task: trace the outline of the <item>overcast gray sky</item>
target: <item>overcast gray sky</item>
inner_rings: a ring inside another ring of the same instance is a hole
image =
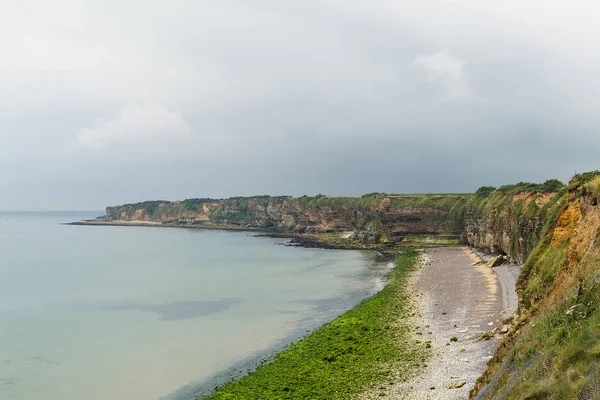
[[[145,200],[263,194],[318,194],[356,195],[368,192],[471,192],[480,186],[558,178],[566,181],[573,173],[600,168],[600,6],[595,1],[508,1],[286,0],[175,0],[31,1],[2,1],[0,24],[0,209],[103,209],[106,205]]]

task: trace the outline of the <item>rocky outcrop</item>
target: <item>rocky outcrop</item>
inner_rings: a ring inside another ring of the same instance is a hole
[[[523,191],[521,185],[503,187],[487,192],[478,192],[469,198],[464,210],[465,226],[461,239],[463,243],[479,248],[491,253],[507,255],[513,261],[523,263],[540,239],[546,220],[546,216],[559,206],[560,200],[565,194],[566,189],[557,192]]]
[[[486,264],[487,267],[494,268],[503,265],[507,264],[509,263],[509,259],[505,256],[504,255],[500,255],[490,259]]]

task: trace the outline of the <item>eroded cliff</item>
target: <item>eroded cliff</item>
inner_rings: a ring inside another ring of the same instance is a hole
[[[549,181],[543,184],[522,183],[498,188],[483,187],[473,194],[402,195],[371,194],[358,197],[305,196],[297,198],[285,196],[273,197],[269,196],[237,197],[226,199],[190,199],[182,201],[152,201],[106,208],[109,221],[143,221],[169,225],[265,229],[294,233],[317,232],[354,231],[354,238],[363,242],[400,241],[409,236],[459,236],[462,243],[477,247],[493,253],[502,253],[519,262],[524,262],[528,255],[538,242],[547,216],[556,206],[565,189],[559,181]]]
[[[304,196],[297,198],[284,196],[276,197],[267,196],[243,197],[216,200],[210,199],[193,199],[175,202],[161,201],[153,201],[106,208],[109,221],[143,221],[184,226],[230,227],[261,229],[271,229],[284,232],[314,232],[357,231],[357,236],[366,241],[388,240],[393,241],[408,235],[460,235],[463,229],[463,210],[469,195],[456,194],[434,195],[393,195],[372,194],[359,197]]]
[[[395,195],[373,194],[360,197],[268,197],[234,198],[223,200],[197,199],[178,202],[149,202],[107,208],[107,214],[110,221],[146,221],[183,226],[231,227],[266,229],[294,232],[311,232],[354,231],[353,240],[389,242],[400,241],[411,235],[458,235],[463,243],[495,253],[499,253],[524,264],[517,283],[520,303],[518,316],[507,324],[512,326],[471,395],[483,399],[563,399],[570,398],[587,399],[600,398],[600,192],[600,172],[596,171],[574,176],[567,187],[555,180],[539,184],[521,183],[498,188],[483,187],[471,195]]]
[[[493,253],[505,254],[515,261],[522,263],[526,260],[529,254],[537,244],[549,215],[556,211],[558,204],[566,189],[559,181],[549,181],[540,185],[524,183],[504,186],[497,189],[486,187],[481,188],[469,198],[464,209],[464,227],[462,242],[487,251]]]

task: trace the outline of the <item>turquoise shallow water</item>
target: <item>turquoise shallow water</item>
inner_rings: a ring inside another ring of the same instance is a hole
[[[183,399],[188,398],[216,376],[265,355],[282,344],[332,318],[378,289],[386,267],[364,252],[293,248],[282,246],[283,240],[253,237],[250,233],[143,227],[108,227],[66,226],[59,223],[98,216],[94,213],[0,213],[0,399],[89,400]]]

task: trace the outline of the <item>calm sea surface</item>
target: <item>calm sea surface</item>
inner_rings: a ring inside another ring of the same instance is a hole
[[[333,318],[379,288],[387,266],[375,262],[370,253],[284,247],[282,240],[252,237],[250,233],[145,227],[108,227],[66,226],[59,223],[95,217],[101,212],[89,213],[0,213],[0,399],[89,400],[190,399],[195,393],[244,368],[309,330]]]

